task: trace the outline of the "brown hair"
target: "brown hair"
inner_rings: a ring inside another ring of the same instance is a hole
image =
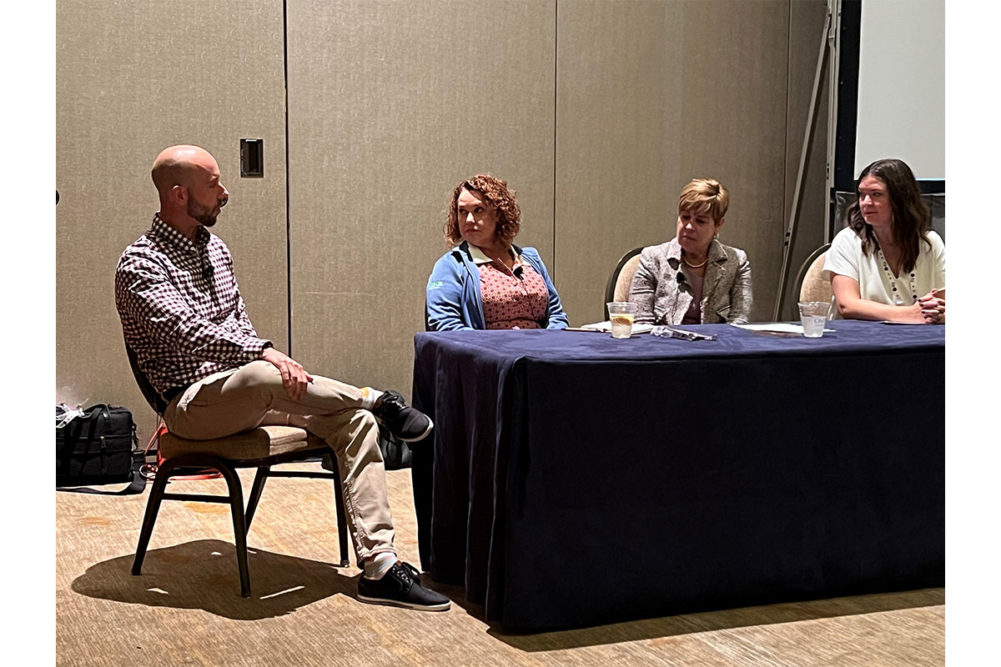
[[[871,175],[882,181],[886,186],[891,206],[893,242],[901,248],[901,269],[905,272],[912,271],[919,255],[921,240],[931,246],[926,234],[931,228],[931,211],[921,197],[920,190],[912,171],[906,163],[898,159],[881,159],[874,162],[863,169],[856,182],[856,201],[849,206],[845,215],[846,224],[862,239],[862,251],[867,257],[878,245],[872,226],[865,222],[860,210],[858,188],[861,181]]]
[[[729,194],[724,186],[714,179],[693,179],[683,189],[679,197],[678,206],[679,215],[684,211],[689,210],[697,213],[708,212],[711,216],[716,226],[718,226],[728,210],[729,202]]]
[[[449,248],[458,245],[462,240],[457,213],[457,201],[463,188],[476,193],[495,208],[497,213],[496,237],[509,245],[520,231],[520,210],[515,197],[515,192],[509,189],[506,182],[488,174],[478,174],[456,185],[452,192],[444,232],[445,238]]]

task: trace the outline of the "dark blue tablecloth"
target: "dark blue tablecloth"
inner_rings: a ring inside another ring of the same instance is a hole
[[[944,584],[944,327],[836,321],[822,339],[766,336],[723,325],[689,327],[719,339],[693,342],[643,335],[620,341],[598,333],[551,331],[421,333],[415,337],[414,404],[436,420],[434,442],[415,446],[413,471],[422,565],[438,581],[464,585],[469,600],[485,604],[487,618],[513,630],[568,627],[723,607]]]

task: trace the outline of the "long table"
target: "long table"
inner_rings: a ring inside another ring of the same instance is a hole
[[[620,341],[599,333],[559,331],[482,331],[419,333],[415,336],[414,405],[435,419],[434,440],[414,447],[413,477],[422,567],[438,582],[463,585],[469,601],[484,604],[486,618],[510,630],[573,627],[716,608],[944,585],[944,326],[893,326],[875,322],[835,321],[822,339],[765,336],[723,324],[689,327],[719,337],[714,341],[689,341],[642,335]]]

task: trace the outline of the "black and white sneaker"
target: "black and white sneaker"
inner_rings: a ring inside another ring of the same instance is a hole
[[[429,434],[433,427],[431,419],[421,412],[407,405],[400,394],[391,390],[385,390],[373,412],[377,419],[389,429],[393,436],[404,442],[413,442],[421,440]]]
[[[410,564],[398,560],[382,578],[375,580],[361,577],[358,586],[358,598],[364,602],[389,605],[428,611],[444,611],[450,609],[450,601],[447,597],[425,587],[420,582],[419,572]]]

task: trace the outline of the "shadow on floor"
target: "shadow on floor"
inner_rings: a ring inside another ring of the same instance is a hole
[[[251,597],[242,599],[234,544],[219,540],[205,539],[147,551],[140,576],[132,576],[131,569],[134,555],[130,554],[94,564],[72,582],[72,591],[90,597],[144,605],[203,610],[216,615],[236,620],[254,620],[284,615],[313,602],[338,594],[356,597],[358,574],[346,577],[333,564],[289,556],[252,548],[248,549]]]
[[[576,629],[530,633],[507,633],[497,623],[489,623],[488,634],[514,648],[528,652],[546,651],[677,636],[754,626],[801,622],[824,618],[888,612],[933,606],[945,605],[945,588],[926,589],[785,603],[694,613]],[[485,622],[483,606],[465,602],[461,586],[435,586],[475,617]]]

